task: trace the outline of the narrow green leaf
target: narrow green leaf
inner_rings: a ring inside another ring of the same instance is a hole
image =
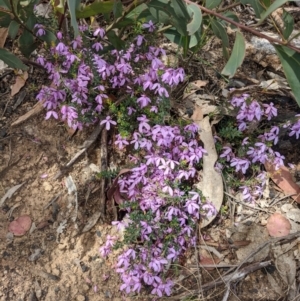
[[[27,70],[28,68],[19,58],[7,50],[2,48],[0,48],[0,59],[10,67],[16,69]]]
[[[283,9],[283,14],[282,18],[284,22],[283,36],[285,40],[288,40],[293,30],[294,26],[294,20],[291,14],[290,14],[284,10]]]
[[[280,7],[287,2],[289,1],[287,0],[277,0],[275,1],[270,5],[266,11],[261,14],[261,17],[258,23],[258,25],[262,23],[271,13]]]
[[[187,9],[187,7],[186,3],[181,0],[171,0],[171,3],[174,9],[175,14],[177,18],[182,20],[186,22],[190,19],[190,15]]]
[[[115,2],[114,0],[113,8],[113,12],[114,18],[115,20],[122,16],[123,8],[122,2],[120,0],[116,0]]]
[[[168,29],[164,32],[164,36],[172,42],[178,45],[183,47],[184,46],[183,44],[182,37],[176,29],[177,28],[173,27]]]
[[[224,16],[238,23],[239,21],[239,19],[235,13],[231,11],[227,11],[223,13],[223,17]],[[229,24],[232,29],[235,29],[236,27],[235,25],[231,24]],[[222,21],[222,23],[225,22],[227,25],[227,22],[225,21]]]
[[[202,13],[197,4],[192,3],[190,4],[189,4],[187,8],[191,18],[191,20],[187,25],[188,34],[191,36],[192,35],[200,29],[202,22]]]
[[[115,49],[119,50],[124,49],[125,45],[125,42],[116,35],[115,31],[111,30],[112,31],[107,32],[107,34],[106,34],[108,39],[115,48]]]
[[[71,24],[73,28],[74,32],[74,37],[76,38],[79,34],[78,24],[76,18],[76,10],[78,9],[80,2],[80,0],[67,0],[68,5],[70,13],[71,19]]]
[[[0,0],[0,7],[2,7],[6,9],[9,9],[9,11],[11,7],[9,1],[10,0]]]
[[[212,29],[215,35],[222,40],[223,44],[225,47],[229,47],[229,41],[227,33],[221,22],[216,19],[213,18],[211,21],[211,23]]]
[[[19,44],[19,47],[21,51],[24,56],[29,57],[32,52],[37,48],[37,44],[34,40],[34,36],[29,32],[26,30],[24,30],[22,34],[19,38],[18,40]]]
[[[77,18],[87,18],[93,16],[97,16],[95,15],[102,14],[111,13],[113,10],[114,5],[114,1],[106,1],[100,2],[96,1],[91,4],[84,7],[80,10],[77,10],[76,13]],[[71,1],[75,1],[73,0],[68,0]]]
[[[201,41],[201,31],[199,30],[196,32],[190,37],[189,46],[190,49],[197,46]]]
[[[237,69],[242,63],[244,59],[245,53],[245,41],[243,36],[240,32],[236,32],[236,36],[234,46],[230,57],[229,60],[225,66],[221,73],[226,76],[233,77]]]
[[[9,27],[9,25],[12,19],[11,15],[4,12],[0,11],[0,27],[7,27],[5,28]]]
[[[260,18],[261,14],[265,11],[264,7],[261,5],[260,1],[256,0],[240,0],[241,3],[245,5],[248,4],[250,4],[254,10],[255,12],[256,17],[259,18]]]
[[[12,22],[11,20],[11,22],[8,29],[8,33],[11,38],[12,39],[14,40],[15,39],[18,32],[20,26],[18,22],[17,24],[17,22],[13,20]]]
[[[217,7],[221,2],[221,0],[206,0],[205,3],[205,7],[209,9],[213,9]]]
[[[137,23],[138,20],[143,20],[143,22],[148,22],[149,20],[156,21],[150,12],[147,5],[143,3],[144,4],[142,4],[138,6],[125,16],[125,18],[117,23],[114,27],[115,28],[121,28],[129,25],[133,25]]]
[[[166,0],[151,0],[148,4],[149,10],[150,12],[157,21],[165,25],[173,25],[178,31],[181,35],[186,35],[187,33],[187,23],[188,19],[186,22],[181,19],[178,18],[172,6],[170,1]]]
[[[45,29],[46,34],[42,36],[40,36],[40,39],[44,41],[49,45],[51,46],[52,45],[56,42],[57,39],[54,33],[53,32],[46,29],[46,31]]]
[[[293,50],[285,46],[279,45],[272,45],[274,46],[282,64],[283,70],[285,74],[287,80],[292,90],[296,100],[299,106],[300,106],[300,95],[299,91],[300,83],[300,54]]]

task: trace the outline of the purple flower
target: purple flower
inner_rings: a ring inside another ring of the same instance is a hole
[[[227,146],[225,146],[224,148],[223,146],[223,151],[221,155],[220,154],[220,158],[226,158],[226,161],[230,161],[233,156],[233,153],[231,148]]]
[[[245,174],[250,165],[250,164],[249,160],[245,159],[241,159],[236,157],[231,159],[231,163],[230,165],[231,167],[235,167],[236,172],[241,171],[242,171],[243,174]]]
[[[46,33],[46,32],[43,25],[41,24],[35,24],[34,29],[37,29],[36,34],[38,37],[44,36]]]
[[[146,115],[143,115],[137,118],[137,119],[139,122],[139,132],[142,133],[147,133],[151,128],[149,124],[148,125],[149,119],[146,118]]]
[[[100,125],[105,124],[106,129],[107,131],[110,130],[111,125],[115,125],[117,124],[116,122],[112,120],[110,116],[107,116],[105,119],[100,122]]]
[[[151,103],[150,97],[149,99],[146,95],[143,94],[142,96],[137,99],[137,103],[139,103],[140,107],[140,108],[144,108],[145,107],[150,103]]]
[[[155,30],[155,26],[153,22],[151,20],[147,23],[144,23],[142,26],[142,28],[148,29],[149,32],[153,32]]]
[[[95,36],[101,36],[99,37],[104,38],[105,34],[105,30],[99,27],[99,28],[96,29],[93,34]]]
[[[123,139],[119,133],[116,137],[118,139],[115,142],[116,145],[118,145],[118,147],[120,150],[124,148],[127,145],[129,145],[129,143],[124,137]]]
[[[274,117],[277,116],[277,109],[272,102],[269,104],[263,104],[264,108],[265,106],[265,110],[264,112],[267,117],[268,120],[270,120]]]

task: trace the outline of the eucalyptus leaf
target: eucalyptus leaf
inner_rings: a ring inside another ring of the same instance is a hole
[[[283,70],[285,74],[287,81],[291,88],[298,104],[300,107],[300,95],[299,91],[300,83],[300,54],[297,52],[285,46],[279,45],[273,45],[275,48],[280,60],[282,64]]]
[[[45,35],[41,36],[40,35],[40,39],[46,42],[47,44],[51,46],[52,45],[56,42],[57,39],[55,35],[52,31],[46,29],[45,32],[46,32]]]
[[[98,2],[94,2],[91,4],[87,5],[79,10],[76,11],[76,17],[79,18],[87,18],[92,16],[96,16],[100,14],[105,14],[110,13],[113,11],[114,7],[114,1],[99,1],[101,2],[96,1]],[[71,1],[75,1],[73,0],[68,0]]]
[[[170,1],[166,0],[151,0],[148,4],[149,10],[150,12],[157,21],[165,25],[173,25],[178,31],[181,35],[186,35],[187,33],[187,24],[188,20],[183,20],[177,17],[177,16],[173,7],[172,6]]]
[[[250,4],[254,10],[255,12],[256,17],[259,18],[260,18],[261,14],[265,11],[265,8],[261,5],[260,1],[256,0],[240,0],[241,3],[245,5],[248,4]]]
[[[236,36],[234,46],[230,57],[229,60],[225,66],[221,73],[226,76],[233,77],[237,69],[242,63],[244,59],[245,53],[245,40],[243,36],[240,32],[236,32]]]
[[[188,22],[189,19],[190,21],[190,15],[187,9],[187,7],[186,3],[181,0],[171,0],[172,8],[173,6],[175,14],[178,19],[182,19],[183,21]]]
[[[261,14],[261,17],[258,23],[258,25],[262,23],[271,13],[280,7],[287,2],[289,1],[287,0],[277,0],[275,1],[270,5],[266,11]]]
[[[74,37],[76,38],[79,34],[78,24],[76,18],[76,10],[78,10],[80,2],[80,0],[67,0],[68,5],[71,18],[71,24],[73,28],[74,32]]]
[[[20,25],[20,24],[13,20],[13,22],[12,20],[8,28],[8,33],[10,37],[10,38],[14,40],[15,39],[19,29]]]
[[[0,27],[5,27],[7,28],[11,22],[12,18],[12,16],[10,14],[0,11]]]
[[[115,48],[115,49],[119,50],[124,49],[125,45],[125,42],[116,35],[115,31],[111,30],[112,31],[107,32],[107,37],[110,42]]]
[[[28,70],[28,67],[16,56],[12,53],[5,49],[1,48],[0,49],[0,59],[10,67],[15,69]]]
[[[223,0],[206,0],[205,3],[205,7],[209,9],[213,9],[217,7],[221,2]]]
[[[115,20],[122,16],[123,8],[122,2],[120,0],[116,0],[115,2],[114,0],[113,8],[113,12],[114,18]]]
[[[291,14],[290,14],[284,10],[283,13],[282,20],[283,18],[284,23],[283,36],[285,40],[288,40],[293,30],[294,26],[294,20]]]
[[[190,4],[189,4],[187,8],[191,18],[191,20],[187,25],[187,30],[189,35],[192,35],[200,29],[202,21],[202,13],[198,5],[192,3]]]
[[[164,31],[164,36],[172,42],[178,45],[183,47],[184,46],[183,42],[182,37],[176,29],[175,26]]]
[[[211,21],[211,23],[212,29],[215,35],[222,40],[223,44],[225,47],[229,47],[229,39],[226,31],[222,23],[218,20],[214,18]]]
[[[19,47],[21,51],[24,56],[29,57],[32,52],[37,48],[37,44],[34,39],[34,37],[31,33],[26,30],[24,30],[22,34],[19,38],[18,40],[19,44]]]
[[[227,11],[223,13],[223,17],[224,16],[238,23],[239,21],[239,19],[235,13],[231,11]],[[235,29],[236,27],[235,25],[231,24],[229,24],[232,29]],[[225,22],[227,21],[223,21],[221,22]]]
[[[11,7],[9,1],[10,0],[0,0],[0,7],[2,7],[6,9],[9,9],[10,11]]]

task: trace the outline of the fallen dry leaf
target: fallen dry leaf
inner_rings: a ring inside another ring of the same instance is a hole
[[[208,116],[206,116],[203,120],[199,122],[195,121],[200,127],[200,137],[205,149],[207,153],[203,157],[203,174],[201,182],[197,183],[196,187],[200,189],[205,197],[214,205],[217,212],[219,212],[223,199],[223,183],[221,174],[215,170],[215,164],[218,158],[217,152],[216,151],[215,144]],[[200,225],[202,229],[213,221],[216,216],[212,216],[202,220]]]
[[[30,229],[32,222],[31,218],[27,215],[25,215],[18,217],[18,218],[10,223],[8,229],[11,232],[16,236],[22,236]]]
[[[33,108],[29,111],[23,115],[21,116],[15,121],[11,124],[11,126],[15,126],[19,125],[25,121],[41,112],[44,109],[43,104],[42,102],[37,102]]]
[[[3,48],[8,34],[8,28],[3,27],[3,29],[1,26],[0,31],[0,48]]]
[[[20,188],[22,187],[25,182],[21,183],[23,184],[16,185],[9,189],[1,199],[0,202],[0,208],[3,205],[6,200],[7,199],[11,198],[14,193]]]
[[[282,214],[278,213],[273,213],[268,220],[266,227],[270,236],[275,237],[282,237],[287,235],[290,233],[291,225],[288,219],[283,216]]]
[[[28,73],[25,71],[23,74],[17,75],[15,85],[14,83],[11,87],[11,96],[12,96],[16,95],[25,84],[27,79],[28,79]]]
[[[292,195],[291,197],[298,203],[300,203],[300,187],[295,183],[291,174],[289,170],[284,166],[280,166],[278,170],[275,169],[275,166],[270,163],[266,162],[265,167],[271,178],[274,182],[277,185],[281,188],[286,195]]]

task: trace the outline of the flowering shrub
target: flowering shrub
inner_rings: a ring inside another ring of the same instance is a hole
[[[233,150],[230,144],[224,145],[220,157],[222,162],[228,162],[230,166],[237,173],[241,174],[245,184],[238,187],[242,192],[243,199],[248,202],[253,202],[262,196],[267,177],[266,172],[261,170],[261,165],[267,162],[271,163],[277,169],[284,164],[285,157],[271,148],[278,143],[280,130],[279,126],[272,126],[268,129],[269,123],[265,122],[266,126],[262,126],[258,131],[258,124],[264,120],[271,121],[272,118],[277,116],[277,109],[273,103],[267,104],[261,104],[255,100],[251,99],[250,95],[244,94],[237,97],[233,97],[230,103],[236,112],[236,117],[237,125],[240,135],[235,135],[244,139],[235,146],[236,151]],[[294,124],[282,125],[290,130],[290,136],[295,135],[299,135],[300,121],[298,121]],[[248,176],[252,176],[252,180],[247,180]]]
[[[192,187],[197,177],[197,167],[206,151],[198,144],[198,127],[192,123],[181,126],[175,126],[165,123],[169,108],[169,90],[184,80],[184,72],[182,68],[173,69],[163,64],[160,57],[165,54],[163,49],[146,45],[151,38],[140,34],[143,29],[152,32],[156,26],[150,22],[141,26],[140,31],[125,50],[117,51],[101,52],[106,47],[105,32],[101,27],[93,32],[91,47],[87,46],[90,41],[88,27],[81,27],[82,34],[67,46],[58,32],[59,43],[51,49],[52,62],[40,57],[36,60],[46,68],[52,83],[50,87],[43,87],[37,97],[47,110],[46,119],[52,118],[65,120],[68,125],[74,129],[82,129],[84,125],[99,123],[109,130],[116,125],[118,130],[114,144],[120,149],[131,148],[130,164],[134,166],[129,173],[118,178],[119,191],[128,198],[119,207],[127,212],[125,220],[114,223],[119,230],[125,229],[123,241],[118,241],[117,237],[107,237],[106,244],[99,250],[103,256],[107,256],[113,247],[125,247],[124,251],[119,257],[116,267],[123,282],[120,289],[127,293],[140,291],[143,285],[152,287],[151,293],[158,296],[170,295],[173,283],[171,279],[170,264],[175,263],[187,248],[195,244],[195,227],[199,218],[216,214],[214,207],[202,197],[200,191],[193,191]],[[119,105],[113,101],[122,95],[127,95]],[[113,96],[108,91],[114,91]]]

